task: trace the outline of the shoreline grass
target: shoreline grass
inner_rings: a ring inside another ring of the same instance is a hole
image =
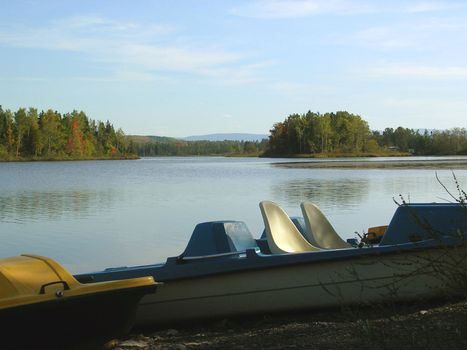
[[[299,158],[297,159],[306,158],[319,158],[317,159],[326,158],[364,158],[387,157],[410,157],[415,156],[409,152],[387,151],[379,151],[377,152],[335,152],[303,154],[271,154],[265,153],[260,155],[260,157],[273,158]]]
[[[294,161],[273,164],[273,166],[284,168],[297,169],[396,169],[400,170],[407,169],[425,169],[429,170],[434,169],[441,169],[462,170],[467,169],[467,159],[446,159],[414,160],[407,159],[401,160],[328,160],[304,162],[292,162]]]

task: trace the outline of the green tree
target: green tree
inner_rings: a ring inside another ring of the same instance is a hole
[[[29,121],[27,117],[26,110],[25,108],[21,108],[16,112],[14,113],[15,131],[15,136],[16,136],[15,140],[16,150],[15,152],[16,156],[19,156],[20,150],[24,136],[28,131],[30,126],[29,125]]]
[[[45,156],[52,156],[61,154],[65,148],[66,136],[63,127],[61,123],[61,118],[60,114],[49,109],[48,111],[44,113],[41,117],[41,123],[40,127],[42,132],[42,141],[45,147]]]
[[[318,141],[318,152],[324,153],[330,151],[330,143],[333,132],[332,133],[331,119],[329,115],[318,116],[315,120],[314,124],[314,128]]]
[[[0,143],[5,147],[5,152],[10,153],[13,151],[14,143],[14,126],[13,115],[10,110],[3,110],[0,105]]]
[[[43,147],[41,135],[40,136],[38,113],[37,109],[33,108],[29,108],[27,114],[28,123],[29,127],[26,136],[25,144],[26,146],[26,154],[34,155],[37,156],[41,154]]]

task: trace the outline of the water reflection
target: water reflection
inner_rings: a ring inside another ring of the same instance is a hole
[[[36,191],[27,193],[23,192],[6,195],[0,195],[0,222],[14,222],[18,223],[41,220],[45,219],[50,220],[58,220],[66,216],[81,217],[89,217],[112,207],[115,200],[116,192],[112,190],[98,191],[87,191],[69,190],[67,191],[41,192]]]
[[[308,179],[300,179],[288,180],[274,183],[271,190],[275,197],[292,205],[305,201],[311,201],[323,207],[336,208],[348,208],[359,203],[368,196],[369,190],[369,180],[365,178],[345,179],[336,179],[310,178]]]

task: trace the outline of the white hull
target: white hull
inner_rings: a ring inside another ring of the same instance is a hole
[[[267,313],[289,310],[296,310],[333,307],[343,305],[430,298],[453,292],[465,292],[467,281],[467,247],[464,245],[456,248],[441,248],[354,258],[334,261],[309,263],[223,274],[167,282],[158,288],[158,292],[144,297],[140,304],[137,317],[137,325],[161,324],[205,318],[230,317],[244,314]]]

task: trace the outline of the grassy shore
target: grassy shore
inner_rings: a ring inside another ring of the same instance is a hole
[[[128,155],[108,156],[84,157],[59,156],[47,157],[18,157],[12,156],[0,158],[0,162],[25,162],[48,161],[78,161],[101,160],[131,160],[140,159],[139,155],[133,154],[126,154]]]
[[[136,348],[149,350],[176,349],[221,349],[321,349],[371,350],[378,349],[467,349],[467,299],[456,300],[386,306],[377,305],[372,307],[313,312],[293,313],[217,321],[208,323],[195,323],[170,329],[148,330],[135,333],[126,340],[117,340],[107,344],[107,348],[127,350]]]

